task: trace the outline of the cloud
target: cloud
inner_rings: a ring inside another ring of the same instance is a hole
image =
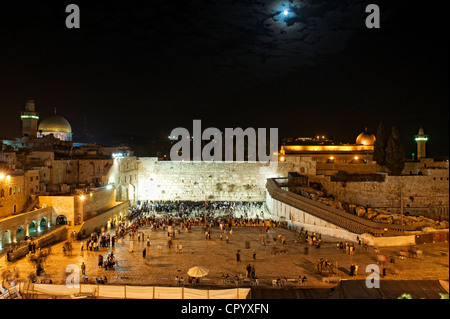
[[[303,66],[313,64],[325,56],[342,50],[355,31],[364,26],[364,2],[352,0],[255,0],[240,1],[188,0],[180,1],[152,0],[102,3],[96,1],[80,2],[81,28],[78,32],[70,32],[56,22],[64,18],[64,12],[56,14],[63,6],[52,3],[40,3],[29,9],[37,12],[25,14],[23,20],[6,21],[24,31],[19,37],[9,36],[8,41],[18,47],[36,44],[47,57],[57,56],[61,51],[68,52],[88,62],[93,59],[105,64],[123,65],[130,63],[159,68],[165,65],[166,72],[178,73],[194,69],[207,79],[214,76],[227,82],[231,76],[241,83],[252,83],[268,77],[281,75]],[[15,9],[8,7],[9,15]],[[283,10],[288,10],[289,14],[285,16]],[[38,22],[32,17],[39,17]]]

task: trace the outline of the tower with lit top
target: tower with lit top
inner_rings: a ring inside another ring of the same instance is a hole
[[[21,111],[22,129],[22,136],[27,136],[36,138],[37,136],[37,126],[39,118],[39,113],[35,111],[35,104],[34,100],[28,100],[25,105],[25,111]]]
[[[415,135],[415,140],[417,144],[417,159],[419,160],[422,158],[426,158],[426,143],[428,139],[428,135],[425,135],[424,131],[422,127],[420,127],[418,135]]]

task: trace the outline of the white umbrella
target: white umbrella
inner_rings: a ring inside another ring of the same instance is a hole
[[[196,277],[196,278],[205,276],[208,274],[209,270],[203,267],[199,266],[195,266],[188,270],[187,274],[192,277]]]

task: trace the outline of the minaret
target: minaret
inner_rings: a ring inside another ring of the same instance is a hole
[[[28,100],[25,105],[25,111],[21,111],[22,129],[22,136],[28,135],[30,137],[36,138],[37,136],[37,126],[39,118],[39,113],[35,111],[35,104],[34,100]]]
[[[417,144],[417,159],[419,160],[422,158],[426,158],[426,143],[428,139],[428,135],[425,135],[422,127],[420,127],[418,135],[415,136],[415,140]]]

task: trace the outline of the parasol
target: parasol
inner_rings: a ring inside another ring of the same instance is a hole
[[[188,270],[187,274],[192,277],[196,277],[196,278],[205,276],[208,274],[209,270],[203,267],[199,266],[195,266]]]

